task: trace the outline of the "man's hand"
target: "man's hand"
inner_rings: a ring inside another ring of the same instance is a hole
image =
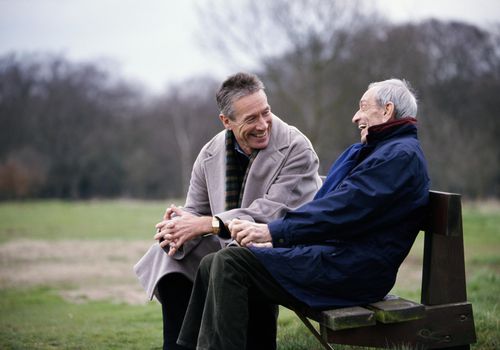
[[[210,232],[211,228],[211,217],[198,217],[173,205],[167,209],[164,216],[164,220],[156,225],[157,232],[154,237],[155,240],[164,240],[159,244],[162,248],[169,245],[170,249],[168,255],[172,256],[185,242],[195,238],[205,233]]]
[[[248,246],[267,247],[272,247],[272,239],[267,225],[255,223],[245,220],[233,219],[229,224],[229,229],[231,233],[232,238],[236,240],[240,245],[244,247]]]

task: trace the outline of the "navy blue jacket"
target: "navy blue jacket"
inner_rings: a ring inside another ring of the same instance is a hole
[[[285,289],[299,300],[314,308],[323,309],[369,303],[382,299],[394,285],[398,268],[408,253],[419,230],[428,200],[429,181],[426,162],[417,137],[417,129],[412,119],[370,127],[367,144],[354,144],[345,151],[333,165],[324,183],[312,201],[288,213],[282,218],[268,223],[274,248],[250,248],[266,268]]]

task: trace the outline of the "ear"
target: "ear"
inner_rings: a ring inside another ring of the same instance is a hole
[[[384,107],[384,122],[386,122],[393,119],[395,116],[395,108],[394,103],[390,102],[387,102]]]
[[[221,121],[225,129],[230,130],[231,128],[229,122],[229,118],[226,116],[222,114],[221,115],[220,113],[219,118]]]

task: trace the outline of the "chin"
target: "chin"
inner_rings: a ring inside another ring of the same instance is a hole
[[[252,149],[264,149],[268,146],[269,142],[270,141],[265,141],[267,142],[259,142],[255,143],[252,145]]]

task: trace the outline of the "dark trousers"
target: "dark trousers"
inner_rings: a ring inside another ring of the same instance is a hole
[[[188,348],[181,346],[176,343],[189,301],[193,284],[188,278],[181,274],[177,273],[165,275],[158,283],[158,292],[162,301],[163,331],[163,350],[184,350]]]
[[[179,337],[178,343],[191,349],[222,350],[246,350],[275,349],[276,345],[275,341],[276,333],[272,334],[274,338],[273,347],[269,347],[269,343],[262,343],[262,335],[250,333],[249,321],[251,312],[256,305],[266,308],[274,307],[278,304],[297,307],[300,303],[283,289],[247,248],[235,248],[231,247],[207,256],[203,259],[198,270],[189,304]],[[262,318],[260,322],[269,322],[266,318]]]
[[[176,343],[186,311],[193,286],[193,284],[188,278],[181,274],[175,273],[164,276],[158,283],[158,292],[162,301],[163,331],[163,350],[185,350],[187,348]],[[276,349],[276,340],[278,308],[275,304],[263,303],[257,298],[249,297],[249,320],[247,332],[247,349],[272,350]]]

